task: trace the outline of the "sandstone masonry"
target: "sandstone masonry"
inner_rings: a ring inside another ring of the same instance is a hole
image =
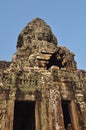
[[[0,61],[0,130],[86,130],[86,71],[77,69],[76,63],[74,59],[74,54],[69,50],[65,47],[59,46],[56,38],[52,32],[51,28],[42,20],[40,18],[36,18],[26,26],[18,36],[17,47],[17,52],[13,56],[11,62]]]

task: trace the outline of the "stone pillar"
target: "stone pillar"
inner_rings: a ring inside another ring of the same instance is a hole
[[[70,103],[70,110],[71,120],[72,126],[74,130],[80,130],[79,122],[78,117],[76,106],[75,102],[72,100]]]
[[[14,100],[7,100],[7,107],[6,120],[6,126],[5,130],[13,130],[13,124],[14,110]]]
[[[15,92],[17,91],[14,90],[9,93],[9,97],[6,101],[6,126],[5,130],[13,130],[13,122],[14,114],[14,110],[15,96]]]
[[[47,111],[46,104],[46,100],[43,96],[42,98],[41,105],[41,126],[42,130],[48,130],[47,127],[48,123],[47,125],[47,113],[46,109]]]
[[[37,99],[35,109],[35,118],[36,126],[36,130],[40,130],[40,118],[39,105],[39,101]]]
[[[47,116],[48,119],[48,128],[49,130],[53,130],[53,123],[52,112],[52,108],[50,96],[50,92],[48,90],[48,94],[49,94],[47,98],[48,98],[47,105],[47,107],[48,111],[47,109],[48,113],[47,112],[48,118]]]
[[[49,96],[50,100],[50,104],[49,102],[50,106],[51,108],[52,106],[52,114],[51,112],[52,116],[52,126],[53,130],[64,130],[64,125],[63,116],[61,103],[61,99],[59,90],[57,88],[54,88],[50,89],[50,98]]]
[[[6,119],[5,121],[6,117],[6,100],[2,100],[4,99],[0,100],[0,130],[5,130],[6,126],[5,127]]]

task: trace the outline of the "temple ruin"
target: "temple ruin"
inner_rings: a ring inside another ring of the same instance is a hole
[[[74,59],[74,54],[70,50],[63,46],[59,46],[58,42],[51,29],[45,22],[45,21],[39,18],[36,18],[26,26],[18,36],[17,46],[17,50],[15,54],[14,53],[11,62],[0,61],[0,130],[86,130],[86,71],[77,69],[76,62]]]

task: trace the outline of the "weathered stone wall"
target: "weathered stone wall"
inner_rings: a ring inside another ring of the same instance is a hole
[[[0,70],[2,70],[6,69],[10,66],[11,62],[4,61],[0,61]]]
[[[74,59],[74,54],[67,49],[67,48],[59,46],[56,38],[53,34],[51,28],[42,20],[38,18],[37,18],[27,25],[20,34],[18,38],[17,47],[17,51],[13,56],[11,64],[6,62],[5,63],[1,62],[0,65],[0,70],[1,68],[0,75],[0,130],[13,130],[14,113],[15,101],[35,101],[36,103],[36,108],[35,106],[36,112],[36,130],[65,130],[64,116],[62,108],[62,101],[66,101],[69,102],[70,111],[72,123],[68,125],[72,125],[71,129],[78,130],[86,130],[86,87],[85,89],[86,83],[86,71],[77,69],[75,60]],[[3,65],[4,67],[1,66]]]
[[[63,122],[63,118],[61,104],[61,100],[74,100],[77,106],[77,107],[79,122],[80,125],[83,130],[85,129],[86,122],[86,118],[85,113],[86,113],[86,109],[85,90],[84,92],[85,86],[85,82],[83,78],[83,74],[82,72],[82,78],[78,76],[80,76],[81,75],[81,71],[72,71],[69,75],[69,71],[71,70],[63,70],[65,69],[60,70],[53,67],[49,70],[41,71],[37,69],[35,70],[32,69],[28,71],[22,71],[16,72],[15,77],[12,77],[16,80],[11,79],[15,82],[11,82],[11,84],[14,86],[8,86],[7,81],[5,85],[0,87],[1,92],[0,97],[1,97],[1,101],[3,104],[0,109],[1,109],[1,116],[4,115],[3,111],[8,111],[5,109],[10,109],[6,107],[6,102],[10,102],[10,101],[14,96],[13,102],[15,102],[15,100],[23,100],[27,99],[27,95],[34,95],[39,99],[40,105],[41,118],[41,122],[43,129],[48,129],[46,128],[53,129],[52,127],[57,130],[63,130],[64,126]],[[28,100],[33,100],[30,98],[28,98]],[[9,118],[11,117],[7,116],[7,120]],[[80,87],[81,80],[82,82],[81,86]],[[9,104],[9,108],[10,106],[12,104]],[[5,105],[5,108],[2,108],[2,106],[4,107]],[[8,114],[4,113],[6,114],[5,116]],[[55,97],[55,101],[54,99]],[[53,105],[53,109],[52,107]],[[54,121],[54,125],[53,123]]]

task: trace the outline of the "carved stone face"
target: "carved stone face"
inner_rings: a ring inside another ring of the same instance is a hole
[[[16,58],[13,60],[17,61],[16,60],[18,61],[21,60],[21,64],[24,64],[24,66],[35,67],[33,66],[46,68],[48,69],[52,66],[58,66],[60,68],[67,68],[73,66],[71,67],[76,67],[76,64],[73,57],[75,56],[66,48],[64,47],[57,46],[58,44],[57,40],[53,33],[52,32],[51,28],[45,23],[42,19],[36,18],[25,27],[20,34],[18,38],[17,47]],[[16,64],[20,64],[20,61],[19,63]],[[19,56],[19,60],[18,59]],[[25,63],[24,62],[23,61],[25,61]]]
[[[55,44],[58,44],[57,41],[56,37],[54,36],[52,32],[50,27],[42,20],[37,18],[37,19],[34,20],[27,25],[20,34],[18,38],[17,47],[17,48],[22,47],[22,45],[26,44],[24,43],[28,44],[32,44],[30,43],[34,40],[40,41],[44,41],[51,42]]]
[[[50,28],[47,28],[46,26],[44,27],[38,27],[35,31],[35,35],[37,40],[42,40],[46,41],[51,42],[52,38],[52,34]]]

